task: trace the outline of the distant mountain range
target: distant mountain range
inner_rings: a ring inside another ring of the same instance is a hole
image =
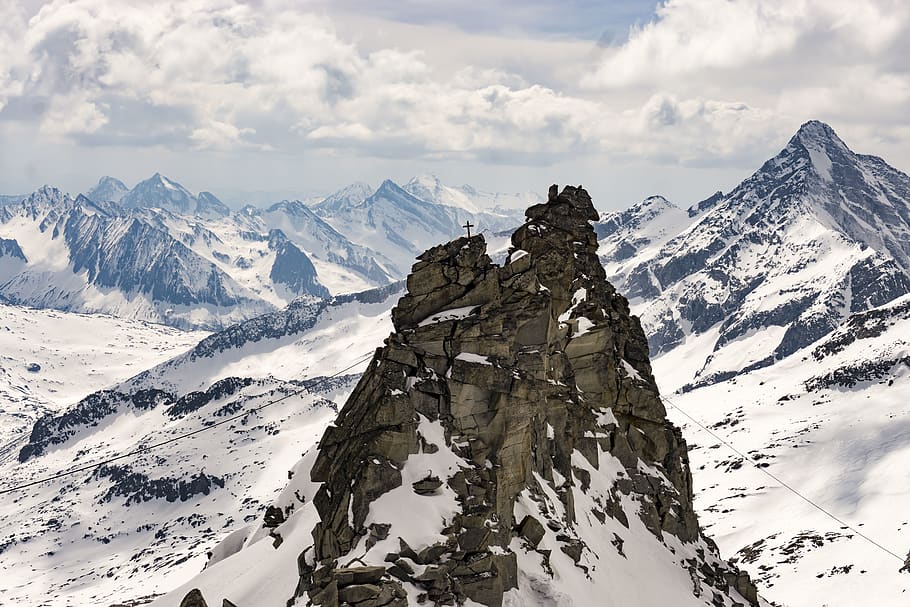
[[[314,204],[312,208],[299,201],[282,201],[264,209],[249,206],[235,212],[208,191],[194,194],[175,181],[158,173],[130,188],[116,178],[104,177],[91,190],[74,198],[48,185],[25,197],[8,196],[0,208],[0,299],[13,303],[80,312],[101,312],[190,328],[218,328],[281,307],[298,297],[321,298],[387,284],[404,276],[419,252],[437,242],[459,235],[468,220],[477,227],[475,231],[504,229],[521,223],[520,212],[496,204],[513,203],[522,195],[482,194],[470,188],[451,188],[433,177],[414,178],[405,188],[386,180],[377,190],[357,182]]]

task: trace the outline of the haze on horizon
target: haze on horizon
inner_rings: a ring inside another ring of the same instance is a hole
[[[113,175],[131,186],[159,170],[194,191],[209,190],[235,204],[326,193],[357,180],[377,185],[387,177],[402,183],[416,174],[434,173],[448,184],[511,192],[544,189],[549,182],[584,183],[603,209],[624,207],[651,194],[661,194],[682,207],[737,183],[780,149],[805,120],[828,122],[855,151],[879,155],[906,172],[910,167],[910,4],[900,0],[654,0],[501,2],[468,7],[454,1],[280,0],[170,0],[147,2],[0,0],[0,194],[25,194],[46,183],[74,192],[86,191],[102,175]]]

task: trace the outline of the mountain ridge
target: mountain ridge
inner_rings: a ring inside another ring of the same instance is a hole
[[[528,221],[513,234],[511,252],[502,267],[491,264],[483,235],[459,238],[423,252],[407,280],[408,290],[391,312],[394,328],[321,441],[295,467],[281,498],[268,509],[261,525],[213,552],[217,555],[200,576],[156,602],[157,606],[226,600],[233,603],[399,606],[414,604],[548,605],[567,595],[582,602],[610,597],[656,607],[673,597],[676,605],[763,605],[748,577],[723,561],[701,533],[690,503],[692,492],[684,441],[668,421],[651,374],[644,335],[624,300],[606,280],[596,255],[595,210],[584,189],[569,187],[527,210]],[[294,565],[295,578],[266,588],[256,584],[265,550]],[[643,585],[642,570],[659,577],[667,585]],[[244,580],[232,585],[225,571],[249,571]]]
[[[740,368],[762,367],[816,341],[841,323],[849,313],[881,305],[910,291],[910,278],[898,259],[906,245],[896,236],[910,231],[907,201],[874,197],[872,193],[906,191],[910,201],[910,178],[894,169],[879,169],[880,181],[866,169],[861,157],[851,152],[828,125],[808,121],[782,151],[726,195],[710,204],[678,233],[636,258],[637,251],[623,251],[619,243],[604,241],[601,253],[610,275],[640,307],[641,318],[649,330],[652,352],[660,355],[692,336],[714,332],[714,350],[695,381],[715,381],[737,371],[723,364],[725,347],[748,337],[761,327],[780,327],[780,333],[752,351],[751,360]],[[855,219],[862,208],[871,213],[884,212],[887,220],[895,222],[888,232],[893,238],[870,238],[868,226],[857,228]],[[725,357],[739,364],[741,353]],[[803,278],[794,283],[797,270]]]

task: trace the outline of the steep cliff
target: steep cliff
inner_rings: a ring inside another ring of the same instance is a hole
[[[646,337],[626,301],[607,281],[597,256],[596,211],[584,189],[551,187],[549,201],[527,209],[527,221],[513,235],[510,253],[503,267],[490,262],[483,237],[460,238],[424,252],[407,280],[408,291],[392,313],[395,328],[315,450],[304,456],[283,496],[267,513],[261,530],[240,543],[245,549],[222,550],[205,573],[164,601],[201,599],[196,587],[211,601],[225,598],[233,604],[272,604],[268,590],[223,582],[225,574],[245,562],[255,571],[253,545],[268,532],[281,555],[296,550],[297,584],[284,595],[288,605],[527,605],[762,605],[749,578],[719,558],[715,545],[702,534],[694,512],[687,449],[678,429],[668,421],[650,369]]]

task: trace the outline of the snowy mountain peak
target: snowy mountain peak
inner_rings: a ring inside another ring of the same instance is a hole
[[[197,197],[197,204],[196,213],[202,215],[226,216],[230,214],[230,208],[226,205],[212,193],[207,191],[201,191]]]
[[[422,174],[414,177],[405,185],[418,184],[435,188],[443,186],[441,180],[435,174],[429,173],[427,174]]]
[[[185,215],[196,215],[213,218],[226,216],[230,214],[230,209],[210,192],[201,192],[197,197],[179,183],[157,172],[149,178],[139,183],[121,198],[120,203],[126,208],[158,208]]]
[[[298,200],[291,201],[287,200],[283,200],[272,205],[265,211],[269,213],[282,212],[297,216],[309,216],[313,214],[312,210],[304,203]]]
[[[24,210],[26,214],[34,218],[44,214],[48,211],[53,210],[61,210],[71,205],[73,201],[71,197],[61,190],[55,187],[47,185],[44,185],[39,188],[27,196],[24,200],[19,203],[18,208]]]
[[[664,208],[671,207],[675,208],[675,205],[674,205],[661,195],[654,195],[646,198],[641,202],[636,205],[640,208]]]
[[[776,191],[776,198],[798,203],[776,206],[789,209],[790,215],[796,216],[806,212],[812,213],[824,224],[847,237],[893,257],[905,271],[910,272],[910,176],[892,167],[880,158],[854,153],[830,126],[818,121],[811,121],[804,124],[781,153],[765,164],[759,172],[739,186],[730,196],[747,200],[751,192],[759,195],[750,197],[757,201]]]
[[[809,163],[817,176],[828,182],[832,182],[836,180],[834,173],[841,172],[832,170],[837,165],[854,164],[857,160],[856,156],[838,136],[830,126],[822,122],[813,120],[803,124],[788,144],[781,155],[796,152],[798,157],[803,150],[808,156]]]
[[[376,191],[364,201],[364,205],[371,206],[380,200],[387,201],[398,207],[404,207],[408,209],[419,208],[430,208],[435,204],[414,195],[390,179],[385,179]]]
[[[59,189],[55,187],[45,184],[40,187],[25,199],[31,201],[44,200],[57,202],[61,202],[69,199],[69,196]]]
[[[678,224],[685,213],[661,195],[654,195],[646,198],[630,207],[625,211],[606,214],[595,226],[599,238],[603,238],[622,228],[629,230],[639,230],[646,224],[651,222],[658,217],[670,213],[674,218],[674,223]]]
[[[104,202],[110,202],[119,203],[125,194],[129,192],[129,188],[120,180],[109,176],[102,176],[96,185],[85,193],[86,197],[93,201],[101,203]]]
[[[178,183],[156,172],[149,178],[139,183],[121,199],[121,204],[127,208],[161,208],[187,214],[192,214],[196,206],[194,197],[188,190]]]
[[[810,120],[802,125],[794,136],[794,139],[799,141],[805,145],[813,145],[833,143],[846,147],[843,141],[837,135],[831,126],[825,123],[817,120]]]
[[[409,194],[393,181],[389,179],[385,179],[377,189],[373,195],[373,196],[394,195]]]
[[[118,214],[118,208],[116,203],[112,201],[96,201],[83,194],[79,194],[73,202],[74,206],[80,208],[82,212],[88,215],[96,215],[113,216]]]
[[[853,153],[828,125],[815,121],[806,123],[782,151],[723,198],[705,201],[704,209],[655,250],[648,223],[644,228],[627,219],[630,228],[602,239],[601,256],[613,281],[643,307],[639,314],[650,335],[651,353],[664,353],[683,343],[689,335],[705,335],[714,342],[712,353],[697,374],[702,385],[767,366],[820,339],[850,314],[880,305],[910,292],[910,178],[879,160]],[[625,212],[634,217],[635,208]]]
[[[312,207],[321,213],[328,213],[349,207],[361,205],[366,199],[374,193],[374,189],[369,184],[362,182],[354,182],[328,196]]]
[[[459,188],[445,185],[435,174],[424,174],[413,178],[402,188],[406,191],[420,199],[437,204],[458,208],[473,213],[481,212],[486,205],[481,205],[477,199],[482,196],[473,188],[464,186]]]

